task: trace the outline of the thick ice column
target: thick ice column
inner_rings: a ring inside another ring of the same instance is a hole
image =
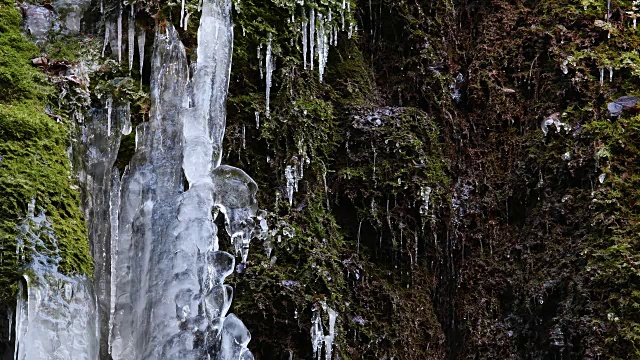
[[[230,74],[233,43],[233,29],[231,21],[231,0],[204,0],[198,35],[197,66],[192,82],[192,94],[189,106],[189,111],[184,118],[185,129],[189,129],[185,134],[185,174],[190,183],[208,174],[211,169],[220,165],[222,154],[222,143],[224,135],[226,122],[226,104]],[[189,163],[190,159],[205,159],[212,165]],[[198,131],[203,131],[209,137],[204,139],[199,139]],[[205,139],[209,144],[204,143]]]
[[[150,122],[137,126],[137,151],[122,179],[117,239],[114,245],[113,285],[115,292],[111,337],[112,359],[222,359],[230,353],[250,360],[251,354],[245,347],[251,336],[240,320],[227,314],[233,293],[231,287],[223,284],[224,278],[233,272],[235,260],[234,256],[219,249],[215,219],[221,212],[225,217],[227,231],[232,235],[239,253],[246,260],[249,240],[267,225],[257,216],[256,183],[242,170],[220,164],[225,126],[226,104],[233,42],[229,0],[204,0],[198,35],[197,63],[193,78],[188,82],[188,69],[184,47],[172,25],[157,30],[152,61]],[[188,183],[188,189],[184,189],[183,173]]]
[[[167,292],[173,290],[166,285],[176,271],[168,258],[172,258],[177,247],[171,224],[175,222],[182,186],[181,168],[182,160],[182,123],[180,114],[188,73],[188,69],[185,51],[175,29],[170,24],[164,29],[157,28],[152,61],[150,122],[139,125],[137,131],[140,135],[138,149],[131,162],[129,170],[123,175],[119,224],[114,271],[115,302],[111,340],[111,353],[114,359],[159,358],[159,353],[166,340],[179,330],[175,318],[175,308],[166,300]]]
[[[110,300],[111,296],[111,237],[118,229],[113,227],[114,211],[116,215],[120,207],[114,197],[112,185],[114,181],[119,181],[118,170],[112,169],[116,159],[121,136],[121,132],[111,129],[111,136],[107,136],[109,132],[108,110],[103,108],[95,108],[90,110],[81,128],[82,132],[81,141],[84,147],[83,170],[80,175],[80,180],[86,190],[86,195],[84,201],[85,214],[94,262],[94,284],[95,294],[98,300],[98,321],[100,333],[100,351],[102,355],[106,355],[108,351],[108,344],[109,324],[111,308]],[[116,106],[112,115],[113,121],[118,127],[128,119],[129,114],[126,106],[122,107]]]

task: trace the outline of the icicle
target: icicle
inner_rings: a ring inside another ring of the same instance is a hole
[[[329,37],[323,26],[323,76],[327,65],[328,60],[329,48]]]
[[[287,193],[287,197],[289,201],[290,206],[292,206],[293,195],[294,191],[295,181],[295,176],[293,167],[289,165],[287,165],[285,169],[285,176],[287,184],[286,183]]]
[[[320,304],[316,304],[312,310],[311,335],[312,348],[313,352],[313,357],[318,360],[322,359],[322,348],[324,344],[325,360],[332,360],[332,349],[336,334],[335,327],[337,316],[337,312],[328,306],[324,300]],[[328,315],[329,325],[328,333],[326,336],[323,328],[320,308]]]
[[[351,39],[353,32],[353,25],[350,21],[349,25],[348,36],[349,39]],[[347,12],[350,13],[351,13],[350,4],[350,2],[347,2]]]
[[[360,241],[361,233],[361,228],[363,220],[360,220],[358,229],[357,238],[357,254],[359,254]]]
[[[181,10],[180,23],[179,21],[180,27],[182,27],[184,26],[184,22],[185,6],[185,0],[182,0],[181,3]]]
[[[100,0],[100,13],[103,14],[104,12],[104,0]]]
[[[259,128],[260,124],[260,113],[259,111],[255,111],[256,128]]]
[[[420,197],[422,198],[423,204],[420,209],[420,214],[424,216],[428,215],[429,208],[430,196],[432,192],[432,190],[429,186],[425,188],[421,188],[420,193]]]
[[[112,340],[113,323],[116,303],[116,276],[114,276],[117,272],[116,268],[118,248],[118,225],[120,209],[121,191],[121,184],[119,171],[112,172],[111,189],[109,199],[109,215],[111,228],[110,249],[111,254],[110,263],[111,261],[110,272],[112,275],[110,281],[110,292],[109,327],[109,336],[108,340],[109,348],[111,348]],[[123,177],[127,176],[129,172],[129,168],[128,164],[125,168]]]
[[[141,79],[140,81],[142,87],[142,78],[144,62],[145,45],[146,37],[145,30],[141,28],[141,32],[138,34],[137,39],[138,43],[139,61],[139,70]]]
[[[325,336],[324,340],[325,350],[325,360],[332,360],[332,347],[335,337],[335,326],[337,315],[336,311],[335,311],[329,307],[323,302],[323,309],[328,313],[329,317],[329,334]]]
[[[125,111],[124,118],[124,123],[121,130],[122,135],[128,135],[131,133],[132,129],[131,119],[130,104],[128,101],[124,107],[124,113]]]
[[[346,0],[343,0],[342,3],[342,8],[340,12],[341,14],[341,30],[344,31],[345,29],[345,4]]]
[[[601,68],[600,71],[600,86],[603,86],[604,80],[604,68]]]
[[[111,134],[111,124],[112,112],[113,100],[111,96],[109,96],[106,101],[107,113],[107,135],[110,136]]]
[[[260,75],[260,79],[263,79],[264,75],[263,77],[262,58],[261,50],[262,48],[262,44],[259,44],[257,50],[258,66]]]
[[[328,209],[330,209],[329,202],[329,196],[327,182],[326,178],[327,172],[326,166],[323,162],[323,181],[325,193],[327,210]]]
[[[109,23],[105,23],[105,34],[102,52],[100,56],[104,57],[107,44],[108,44],[110,36],[110,25]]]
[[[373,157],[373,176],[374,184],[377,185],[376,174],[376,159],[377,153],[376,148],[375,148],[372,143]]]
[[[307,29],[308,23],[307,21],[303,21],[301,22],[302,34],[303,54],[303,68],[307,70],[307,58],[308,38]]]
[[[133,62],[135,49],[135,13],[134,6],[135,5],[131,4],[131,10],[128,23],[128,45],[129,69],[130,74],[133,66]]]
[[[120,7],[120,8],[117,21],[117,33],[118,59],[118,63],[122,62],[121,61],[122,53],[122,7]]]
[[[246,128],[243,124],[242,137],[242,148],[245,149],[246,147]]]
[[[272,75],[274,68],[274,62],[272,58],[272,47],[271,45],[272,37],[270,33],[266,53],[265,59],[266,75],[266,110],[265,114],[268,119],[270,116],[270,110],[269,106],[270,100],[270,89],[272,85]]]
[[[313,311],[311,327],[311,338],[313,353],[313,357],[319,360],[321,359],[322,346],[324,339],[324,332],[321,319],[320,313],[318,309],[314,309]]]
[[[315,38],[314,40],[315,34],[315,10],[311,7],[309,16],[310,22],[309,40],[310,58],[310,69],[313,70],[314,68],[314,56]]]
[[[317,16],[318,27],[317,36],[317,45],[318,65],[319,79],[321,83],[322,81],[324,72],[325,62],[324,64],[325,56],[324,58],[325,49],[324,51],[325,43],[325,33],[323,17],[322,13],[318,13]]]
[[[9,342],[11,339],[11,335],[13,326],[13,311],[11,310],[10,309],[7,313],[7,317],[9,326],[8,338]]]
[[[611,82],[613,77],[613,69],[610,65],[610,67],[608,67],[609,73],[609,82]]]
[[[187,31],[189,19],[191,12],[190,14],[187,10],[184,20],[183,29],[185,31]]]

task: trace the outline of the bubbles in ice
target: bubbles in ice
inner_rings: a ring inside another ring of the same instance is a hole
[[[233,296],[233,288],[228,285],[218,285],[213,287],[205,297],[206,314],[209,319],[214,319],[218,318],[225,317],[231,305],[232,300]]]

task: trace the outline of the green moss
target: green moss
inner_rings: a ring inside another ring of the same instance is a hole
[[[621,358],[640,357],[640,326],[638,322],[640,318],[640,294],[634,286],[640,279],[640,206],[640,165],[638,142],[640,135],[640,116],[630,117],[623,117],[614,122],[602,121],[589,124],[586,131],[592,137],[598,139],[596,150],[599,171],[605,174],[604,183],[596,188],[593,195],[592,205],[595,211],[593,219],[594,231],[591,236],[592,245],[584,254],[589,260],[587,272],[596,293],[605,294],[603,300],[603,311],[597,318],[605,327],[607,334],[605,341],[609,353]]]
[[[67,154],[71,125],[62,117],[51,117],[44,114],[47,96],[55,94],[54,89],[45,81],[46,77],[31,65],[31,59],[38,56],[38,49],[19,33],[20,13],[12,1],[1,1],[0,6],[0,52],[4,60],[0,60],[1,85],[0,100],[0,212],[0,249],[3,261],[0,267],[0,287],[11,290],[26,265],[22,259],[17,258],[15,249],[19,223],[26,217],[28,203],[35,198],[37,211],[44,211],[52,223],[58,247],[62,255],[61,270],[65,273],[91,274],[92,266],[84,220],[79,207],[79,195],[73,179]],[[6,301],[12,298],[12,291],[4,291],[0,297],[0,301]],[[52,250],[56,245],[48,238],[46,244]]]

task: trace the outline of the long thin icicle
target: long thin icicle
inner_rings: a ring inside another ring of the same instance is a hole
[[[270,116],[270,91],[272,83],[272,74],[274,70],[274,63],[272,53],[272,44],[271,46],[272,37],[270,33],[267,47],[265,59],[266,65],[265,63],[266,69],[266,110],[265,114],[268,119]]]
[[[128,49],[129,73],[131,73],[132,68],[133,64],[135,49],[135,11],[134,6],[135,5],[131,4],[131,10],[128,21],[128,44],[127,42]]]
[[[312,9],[311,7],[309,16],[310,26],[309,37],[310,59],[310,69],[313,70],[314,68],[314,56],[315,38],[314,40],[315,34],[315,11],[313,7]]]
[[[117,49],[118,55],[118,63],[121,63],[122,57],[122,5],[120,8],[118,17],[117,22],[117,41],[118,51]]]
[[[139,69],[141,80],[141,86],[142,84],[142,76],[144,63],[145,49],[146,34],[144,29],[140,29],[140,31],[137,37],[138,44],[139,60]]]
[[[326,39],[324,26],[324,22],[323,15],[320,13],[317,14],[318,19],[317,40],[318,69],[320,82],[322,82],[324,72],[325,64],[324,62],[325,58],[324,53],[325,55],[325,49],[324,49],[326,45],[325,40]]]
[[[180,27],[186,26],[184,25],[185,5],[185,0],[182,0],[181,3],[181,10],[180,23]]]
[[[110,38],[110,23],[106,22],[105,25],[105,33],[103,46],[101,56],[104,57],[106,48]]]
[[[308,39],[308,35],[307,31],[308,23],[307,21],[303,21],[301,22],[302,34],[303,54],[303,65],[304,69],[307,69],[307,57]]]
[[[113,100],[111,96],[109,96],[106,101],[107,115],[107,133],[109,137],[111,134],[112,111],[113,105]]]

